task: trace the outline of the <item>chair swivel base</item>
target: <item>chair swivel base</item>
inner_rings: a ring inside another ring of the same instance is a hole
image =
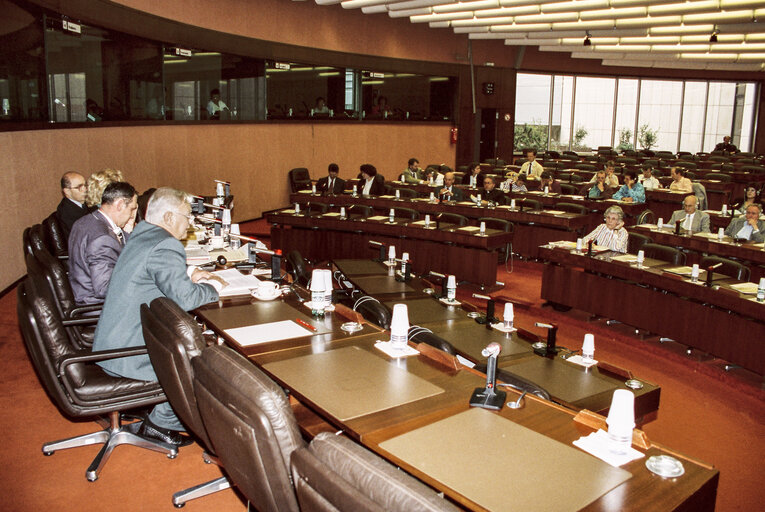
[[[173,505],[177,508],[183,507],[187,501],[199,498],[230,488],[232,483],[224,476],[223,476],[216,479],[187,489],[174,494],[172,499]]]
[[[177,447],[162,442],[149,440],[139,436],[131,431],[130,425],[123,427],[120,422],[118,411],[110,413],[111,425],[103,430],[62,440],[46,443],[42,447],[43,454],[48,456],[59,450],[97,444],[103,444],[103,446],[86,471],[86,477],[88,481],[96,481],[101,470],[108,460],[112,452],[117,446],[126,444],[164,453],[171,459],[175,458],[178,452]]]

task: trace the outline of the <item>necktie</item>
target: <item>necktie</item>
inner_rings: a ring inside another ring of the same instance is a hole
[[[125,242],[124,237],[122,230],[118,230],[116,233],[120,245],[124,246]]]
[[[334,179],[330,179],[330,181],[328,187],[328,192],[332,193],[334,189]]]
[[[690,230],[692,225],[692,220],[693,214],[686,216],[686,220],[683,227],[686,230]]]

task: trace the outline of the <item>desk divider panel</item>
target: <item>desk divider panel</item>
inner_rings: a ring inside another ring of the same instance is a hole
[[[538,511],[553,511],[560,512],[580,510],[631,477],[629,472],[609,465],[590,455],[521,426],[493,412],[481,409],[471,409],[385,441],[379,445],[381,449],[490,511],[515,510],[527,512]]]

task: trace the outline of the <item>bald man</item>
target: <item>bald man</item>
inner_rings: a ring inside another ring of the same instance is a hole
[[[86,181],[83,175],[76,172],[67,172],[61,178],[61,187],[63,196],[56,210],[56,215],[64,230],[67,237],[68,237],[74,223],[90,211],[84,203],[87,190]]]

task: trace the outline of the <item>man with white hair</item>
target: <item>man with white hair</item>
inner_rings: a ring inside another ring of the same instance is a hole
[[[226,285],[222,280],[214,284],[200,283],[201,279],[216,280],[212,274],[192,267],[187,270],[185,252],[180,240],[185,238],[190,222],[191,209],[185,192],[168,188],[158,188],[148,202],[145,220],[135,227],[114,268],[108,288],[105,302],[95,334],[93,352],[145,345],[141,328],[140,306],[162,296],[170,298],[187,311],[218,299],[216,288]],[[179,435],[184,429],[167,401],[156,405],[144,421],[138,433],[142,436],[179,446],[190,444],[190,438]],[[148,355],[140,355],[109,360],[98,363],[110,374],[145,381],[157,381],[156,376]]]

